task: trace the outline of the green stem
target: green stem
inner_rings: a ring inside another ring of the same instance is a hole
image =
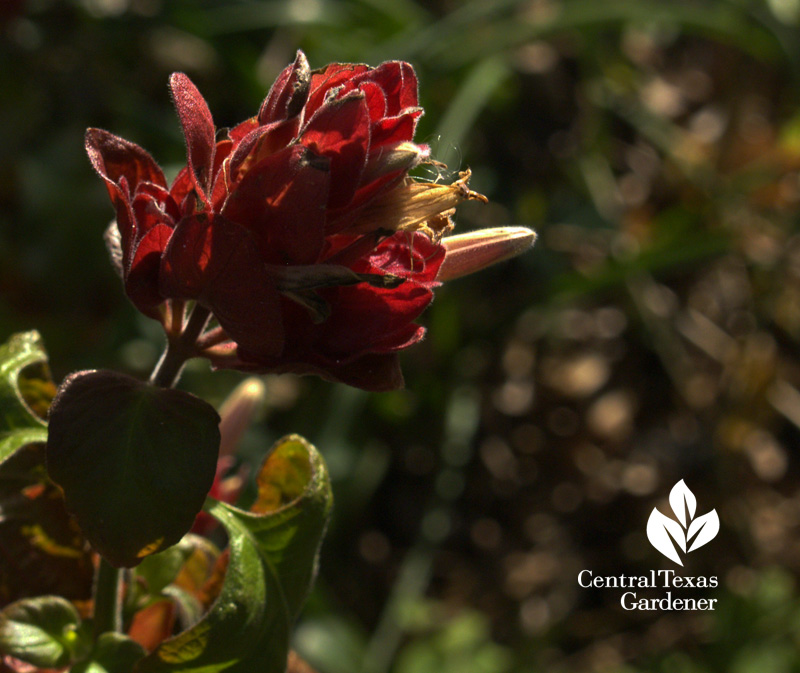
[[[169,338],[167,347],[155,368],[150,378],[150,384],[160,387],[171,388],[176,384],[185,362],[196,354],[196,342],[206,325],[210,316],[210,310],[197,304],[192,310],[184,330],[175,338]]]
[[[120,632],[122,628],[121,601],[121,592],[122,570],[111,566],[101,555],[95,579],[94,592],[94,614],[93,627],[95,640],[102,634],[106,632]]]

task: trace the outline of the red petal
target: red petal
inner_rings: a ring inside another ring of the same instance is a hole
[[[283,332],[280,311],[280,297],[268,273],[252,236],[246,229],[218,215],[212,219],[196,217],[187,218],[178,224],[162,260],[159,289],[164,296],[196,299],[212,310],[220,324],[238,344],[267,356],[279,355],[283,347]]]
[[[281,72],[270,90],[259,111],[258,120],[261,125],[297,116],[305,103],[308,95],[310,83],[310,69],[305,56],[302,51],[298,51],[294,62],[288,66]]]
[[[331,180],[328,207],[333,208],[344,206],[351,201],[359,184],[360,178],[363,171],[370,142],[369,112],[363,93],[357,92],[325,104],[310,120],[301,135],[300,142],[316,154],[329,158],[331,162]]]
[[[387,101],[387,115],[392,116],[398,115],[407,108],[418,106],[418,82],[412,66],[406,62],[396,61],[386,62],[364,74],[354,78],[354,85],[359,86],[365,81],[375,82],[383,91]]]
[[[319,263],[334,264],[350,267],[363,258],[368,258],[381,240],[381,235],[376,232],[360,235],[330,235],[326,237],[326,246]]]
[[[372,126],[371,149],[374,150],[383,145],[411,141],[414,135],[417,123],[422,114],[422,109],[418,108],[413,108],[395,117],[388,117],[381,120]]]
[[[175,106],[182,125],[187,147],[188,164],[192,172],[197,189],[201,195],[207,195],[210,190],[215,149],[215,128],[211,114],[206,102],[196,87],[184,73],[174,73],[170,78],[170,85]]]
[[[286,106],[291,88],[288,84],[293,75],[296,65],[296,61],[283,68],[277,77],[260,107],[256,120],[259,125],[267,124],[282,119],[281,112],[285,113]]]
[[[340,96],[352,90],[355,86],[352,81],[355,77],[371,70],[368,65],[358,64],[330,64],[324,68],[312,73],[310,92],[305,108],[305,116],[307,120],[318,108],[322,106],[329,92],[338,87],[344,88],[336,94]]]
[[[283,300],[283,325],[287,337],[283,353],[275,357],[266,357],[242,347],[238,348],[238,360],[233,361],[224,358],[214,362],[215,366],[232,367],[245,370],[280,373],[313,374],[329,380],[341,382],[368,390],[389,390],[402,387],[403,382],[397,358],[393,351],[419,340],[425,330],[414,324],[402,324],[390,334],[379,333],[373,341],[375,348],[344,350],[340,352],[333,352],[327,340],[329,330],[328,321],[318,325],[312,324],[307,310],[290,300]],[[348,327],[351,332],[361,328],[358,319]],[[353,339],[349,339],[349,344],[354,346]]]
[[[235,181],[241,178],[241,174],[260,161],[286,147],[294,139],[299,127],[299,122],[296,118],[273,123],[268,125],[258,127],[242,139],[231,157],[230,166],[230,180]]]
[[[136,223],[135,234],[135,241],[139,240],[149,231],[158,224],[165,224],[171,229],[174,224],[173,217],[175,213],[174,203],[166,189],[152,185],[143,185],[133,200],[132,207]],[[168,207],[173,211],[170,215],[165,211]]]
[[[111,201],[116,213],[116,225],[120,235],[120,245],[122,249],[123,256],[122,260],[123,268],[128,268],[136,235],[136,222],[127,188],[127,181],[122,177],[122,187],[109,181],[106,182]]]
[[[232,182],[239,179],[238,173],[243,164],[253,150],[260,138],[272,128],[272,125],[255,126],[248,134],[239,139],[231,156],[229,164],[230,178]]]
[[[400,65],[402,80],[399,97],[399,112],[405,109],[417,107],[419,105],[418,86],[418,80],[415,72],[413,66],[406,62],[401,62]]]
[[[182,215],[187,215],[195,212],[195,206],[196,198],[194,195],[195,185],[194,180],[188,167],[183,167],[179,172],[173,182],[170,193],[179,210]]]
[[[430,287],[439,285],[434,281],[445,256],[445,250],[444,246],[434,243],[424,234],[417,232],[412,234],[400,232],[380,243],[368,259],[370,265],[383,271],[411,279],[415,282]]]
[[[162,255],[167,246],[173,231],[171,227],[161,224],[156,224],[141,240],[138,245],[125,277],[125,285],[126,293],[140,311],[152,317],[157,317],[156,307],[165,300],[159,291],[159,272]]]
[[[149,153],[139,146],[101,129],[89,128],[85,135],[85,147],[93,167],[108,183],[119,184],[122,177],[126,179],[131,195],[141,182],[151,182],[163,187],[167,186],[163,173]]]
[[[283,264],[308,264],[316,261],[324,244],[325,206],[328,196],[328,173],[320,168],[319,163],[301,146],[295,145],[269,156],[249,170],[235,188],[222,211],[225,217],[249,229],[257,241],[265,262]]]
[[[332,310],[330,317],[321,326],[319,349],[330,356],[343,357],[350,355],[375,351],[378,346],[381,351],[397,350],[406,346],[409,338],[409,326],[431,302],[433,296],[430,290],[412,282],[408,282],[394,289],[380,289],[363,284],[351,287],[337,288],[335,298],[329,298]]]
[[[380,86],[370,81],[366,81],[357,88],[364,94],[369,113],[370,119],[372,123],[376,123],[386,115],[387,107],[386,97]]]
[[[210,307],[220,324],[239,346],[266,357],[275,357],[281,354],[284,344],[284,334],[281,315],[281,301],[280,296],[264,266],[256,246],[249,236],[244,234],[204,293],[203,302]]]
[[[228,131],[228,136],[236,146],[242,139],[259,126],[256,116],[242,122]]]
[[[211,219],[203,215],[187,216],[176,225],[161,261],[160,276],[160,292],[164,297],[197,299],[207,284],[209,275],[207,270],[211,259],[211,246],[212,242]]]
[[[223,140],[218,142],[216,147],[213,173],[214,177],[211,193],[212,209],[216,212],[218,212],[228,195],[229,191],[229,177],[227,174],[227,168],[230,162],[226,166],[226,162],[234,148],[233,142],[229,140]]]
[[[331,316],[320,327],[318,348],[331,356],[344,357],[347,353],[382,352],[402,349],[421,339],[423,332],[413,322],[429,304],[433,297],[430,288],[436,286],[435,277],[444,257],[444,248],[431,242],[422,234],[410,235],[399,233],[382,242],[370,256],[352,267],[358,272],[373,273],[388,272],[408,278],[407,282],[393,289],[381,289],[364,284],[332,290],[325,294],[332,308]]]
[[[426,332],[425,328],[414,323],[410,323],[403,328],[389,335],[384,339],[373,342],[370,349],[373,353],[388,353],[400,351],[420,342],[424,337]]]

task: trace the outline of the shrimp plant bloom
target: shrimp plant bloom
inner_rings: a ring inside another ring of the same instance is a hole
[[[237,444],[264,392],[258,380],[245,383],[218,412],[208,402],[175,387],[186,359],[205,356],[216,366],[250,371],[313,374],[369,390],[388,390],[403,385],[397,352],[419,341],[425,332],[415,321],[431,301],[435,285],[469,274],[528,249],[536,236],[527,228],[505,227],[451,236],[453,210],[461,201],[484,198],[468,188],[468,171],[449,185],[413,180],[409,170],[431,160],[428,148],[412,141],[420,114],[415,73],[409,64],[393,60],[376,67],[337,63],[312,72],[301,52],[274,83],[256,115],[223,133],[217,131],[204,98],[184,74],[174,74],[169,83],[187,146],[187,162],[170,185],[156,162],[143,148],[106,131],[89,129],[85,145],[94,168],[104,180],[117,216],[105,237],[129,298],[142,313],[162,322],[167,346],[148,383],[111,370],[86,370],[68,374],[56,391],[46,372],[46,356],[37,333],[16,336],[0,352],[0,464],[25,491],[11,496],[18,511],[10,523],[15,550],[26,543],[41,557],[74,558],[81,584],[66,596],[41,595],[22,582],[18,600],[0,608],[0,670],[216,671],[221,670],[279,673],[304,667],[289,651],[290,631],[312,586],[332,503],[331,481],[322,455],[302,437],[290,434],[274,444],[255,475],[256,499],[247,511],[233,503],[241,489],[243,472],[230,474]],[[220,525],[229,544],[223,552],[196,535]],[[57,566],[48,559],[31,577],[50,577]],[[35,412],[22,390],[23,369],[36,406],[48,409]],[[68,598],[91,606],[91,623]],[[88,575],[97,567],[90,590]]]
[[[196,354],[208,357],[216,366],[255,371],[309,373],[370,390],[395,389],[403,384],[396,353],[422,339],[425,329],[414,322],[431,301],[446,249],[441,239],[452,227],[453,208],[463,200],[485,198],[467,188],[468,172],[449,185],[415,181],[408,170],[429,159],[429,149],[412,141],[422,110],[418,104],[417,79],[410,64],[392,60],[374,68],[358,64],[334,64],[312,71],[301,51],[293,62],[281,72],[256,115],[232,128],[220,140],[207,104],[195,86],[182,72],[171,76],[170,86],[187,145],[187,163],[170,186],[153,157],[137,145],[98,128],[86,131],[86,148],[94,168],[104,180],[117,215],[107,237],[128,296],[141,312],[161,320],[167,329],[181,330],[185,301],[192,300],[212,313],[218,324],[199,335]]]

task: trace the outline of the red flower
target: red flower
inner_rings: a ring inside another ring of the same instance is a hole
[[[87,130],[86,145],[92,164],[105,181],[117,215],[109,238],[129,297],[141,312],[163,321],[168,330],[187,299],[211,310],[220,327],[200,337],[197,350],[218,366],[259,371],[312,373],[367,389],[384,390],[403,385],[396,352],[422,339],[424,329],[413,322],[430,302],[445,250],[438,240],[452,225],[449,218],[458,201],[481,197],[466,188],[467,174],[453,185],[420,184],[409,177],[407,170],[428,158],[428,148],[411,142],[422,109],[418,107],[416,76],[410,64],[392,61],[375,68],[354,64],[333,64],[312,72],[300,51],[295,61],[280,74],[256,116],[234,127],[220,141],[205,100],[186,76],[176,72],[169,82],[186,141],[188,162],[170,187],[152,157],[138,146],[100,129]]]

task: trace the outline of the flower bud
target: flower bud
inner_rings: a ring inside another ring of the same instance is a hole
[[[521,254],[532,247],[537,236],[533,230],[519,226],[507,226],[474,231],[458,235],[445,237],[442,242],[446,250],[446,254],[437,276],[438,281],[449,281],[478,271]]]
[[[221,437],[219,456],[232,455],[237,449],[241,439],[259,409],[264,405],[266,398],[266,387],[262,379],[255,377],[249,377],[237,386],[224,402],[219,412],[220,418],[219,428]]]

